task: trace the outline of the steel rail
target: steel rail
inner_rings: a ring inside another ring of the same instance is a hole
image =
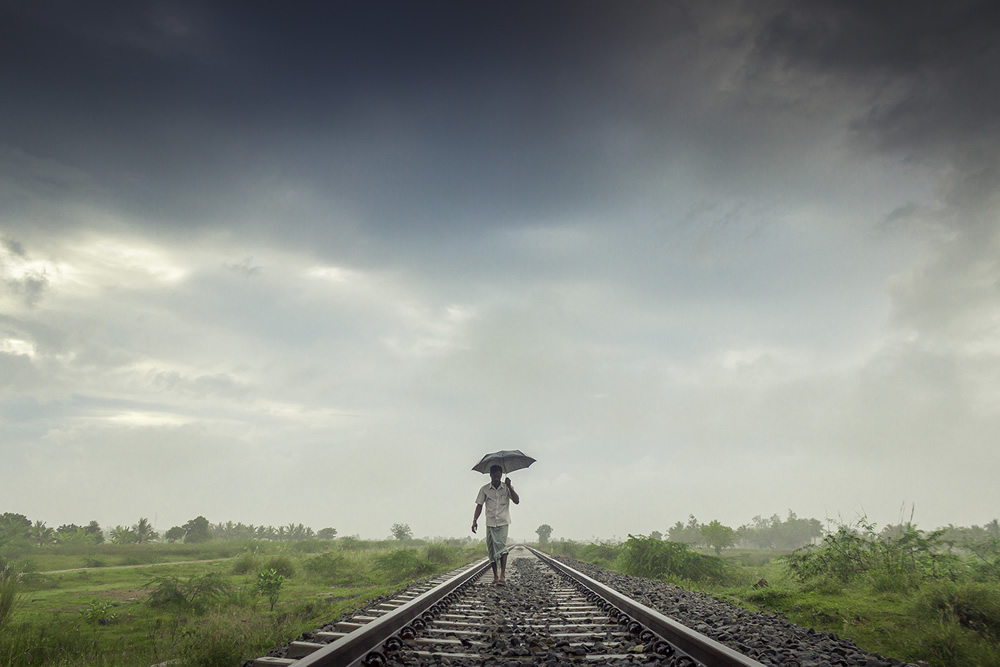
[[[763,664],[687,627],[651,608],[638,602],[537,550],[524,545],[543,562],[580,584],[650,630],[708,667],[765,667]]]
[[[487,558],[472,564],[469,568],[392,611],[316,651],[295,661],[295,667],[324,667],[349,665],[363,658],[369,653],[377,649],[387,640],[453,592],[474,580],[490,567]]]

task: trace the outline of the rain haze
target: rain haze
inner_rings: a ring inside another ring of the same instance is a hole
[[[215,522],[334,527],[340,534],[385,539],[394,523],[408,523],[416,537],[468,536],[476,491],[488,479],[470,469],[489,450],[521,448],[538,462],[511,476],[523,502],[512,511],[512,537],[529,538],[546,522],[554,538],[605,539],[666,529],[691,515],[734,527],[771,514],[895,523],[911,512],[921,528],[985,523],[1000,513],[1000,42],[1000,3],[935,1],[910,3],[820,2],[229,3],[177,2],[2,3],[0,19],[0,510],[58,524],[129,524],[145,516],[161,531],[202,515]]]

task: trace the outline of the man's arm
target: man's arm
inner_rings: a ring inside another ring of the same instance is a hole
[[[509,477],[507,477],[505,482],[509,492],[510,498],[515,504],[519,504],[519,496],[513,488],[511,481]]]
[[[478,503],[475,510],[474,517],[471,528],[473,533],[477,533],[477,521],[482,511],[483,505]]]

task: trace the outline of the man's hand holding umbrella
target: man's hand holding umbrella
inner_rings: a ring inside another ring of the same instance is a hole
[[[519,496],[513,488],[511,480],[508,475],[505,480],[505,484],[510,494],[510,498],[515,504],[519,504]]]

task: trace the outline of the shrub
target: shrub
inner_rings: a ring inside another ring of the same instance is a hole
[[[275,570],[285,578],[290,578],[294,576],[296,570],[295,563],[292,558],[285,554],[279,554],[268,559],[264,565],[264,569],[271,569]]]
[[[922,617],[952,620],[962,627],[976,632],[993,641],[1000,641],[1000,586],[974,582],[961,583],[941,582],[927,588],[914,600],[915,612]]]
[[[303,540],[294,542],[290,545],[290,549],[298,553],[320,553],[330,548],[330,544],[328,542],[319,540]]]
[[[431,563],[448,565],[455,560],[456,548],[448,546],[442,543],[432,543],[427,545],[426,550],[426,560]]]
[[[653,537],[635,536],[630,534],[622,549],[617,561],[625,574],[653,578],[676,577],[693,581],[707,580],[720,582],[726,578],[726,564],[721,558],[701,555],[691,551],[687,544],[660,540]]]
[[[343,570],[345,558],[342,554],[334,552],[327,552],[306,560],[302,565],[308,575],[316,579],[323,581],[330,581],[336,578]]]
[[[547,551],[553,555],[558,555],[578,560],[581,560],[581,556],[583,551],[583,545],[574,541],[561,539],[561,540],[549,542]]]
[[[376,569],[384,573],[389,581],[393,583],[418,577],[431,571],[431,566],[419,557],[413,549],[398,549],[375,558]]]
[[[997,658],[995,647],[992,651],[994,655],[991,659],[987,654],[992,650],[973,640],[972,633],[950,619],[942,619],[937,622],[924,625],[914,647],[914,651],[925,661],[933,665],[952,666],[956,667],[970,665],[995,665]]]
[[[0,630],[12,616],[15,610],[23,604],[24,599],[20,591],[21,585],[18,575],[10,564],[0,557]]]
[[[85,607],[79,610],[80,615],[88,622],[95,625],[99,624],[104,625],[114,622],[117,618],[117,614],[110,611],[116,604],[108,600],[102,600],[96,597]]]
[[[742,600],[755,604],[762,607],[773,609],[781,607],[788,600],[794,598],[794,593],[786,589],[776,586],[762,586],[757,588],[751,588],[741,594]]]
[[[257,578],[257,589],[261,595],[268,598],[270,605],[270,609],[272,612],[279,597],[281,588],[285,578],[274,569],[264,569],[259,572]]]
[[[876,590],[900,592],[915,589],[923,581],[940,578],[954,578],[964,567],[958,558],[944,550],[943,531],[925,533],[908,524],[897,536],[881,538],[875,531],[875,525],[860,519],[856,527],[840,525],[836,533],[826,536],[821,545],[803,547],[786,556],[778,557],[800,582],[818,578],[834,578],[844,583],[865,578]]]
[[[185,664],[207,667],[228,667],[241,664],[253,655],[261,655],[274,646],[286,642],[288,637],[300,631],[286,624],[277,623],[268,615],[245,615],[240,612],[227,611],[207,615],[181,633],[179,651]]]
[[[582,549],[582,560],[590,561],[596,564],[599,561],[611,563],[619,556],[622,551],[622,546],[620,542],[608,541],[599,541],[595,543],[585,545]]]
[[[370,581],[370,577],[364,564],[364,559],[360,558],[355,554],[348,554],[338,551],[330,551],[306,560],[303,565],[308,577],[325,584],[346,586]]]
[[[1000,581],[1000,538],[989,536],[980,539],[967,541],[963,546],[971,552],[975,558],[973,562],[973,576],[980,581]]]
[[[233,574],[244,575],[259,571],[259,560],[255,553],[250,551],[243,551],[234,561],[231,570]]]
[[[222,574],[210,573],[202,576],[193,576],[183,581],[173,576],[155,577],[147,583],[147,587],[153,588],[149,597],[149,605],[156,607],[173,607],[183,610],[188,610],[200,613],[204,612],[210,604],[232,593],[232,587]]]

